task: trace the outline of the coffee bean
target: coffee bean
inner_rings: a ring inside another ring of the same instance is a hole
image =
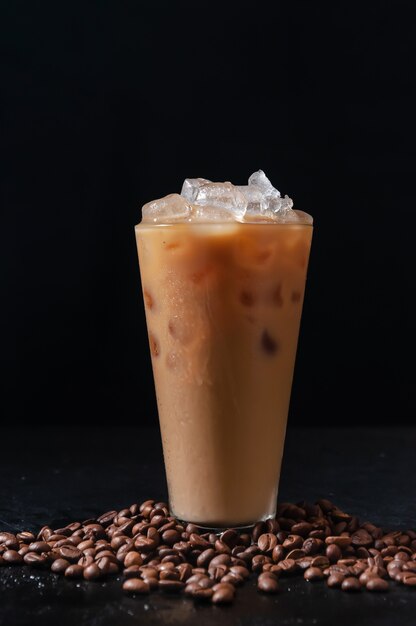
[[[203,550],[207,549],[208,548],[212,548],[212,547],[211,543],[196,533],[191,533],[189,538],[189,542],[192,548],[199,548]]]
[[[351,541],[352,545],[359,547],[363,546],[364,547],[368,547],[372,545],[373,539],[369,533],[364,529],[358,529],[351,537]]]
[[[17,551],[13,549],[8,549],[10,550],[6,550],[2,555],[2,558],[5,564],[14,565],[19,565],[23,563],[23,557]]]
[[[38,568],[45,568],[48,564],[48,560],[45,554],[39,554],[36,552],[28,552],[23,558],[25,564]]]
[[[222,542],[225,543],[231,550],[236,544],[237,540],[239,537],[238,532],[232,529],[228,529],[222,533],[220,537]]]
[[[34,534],[28,531],[24,531],[16,534],[16,539],[21,542],[29,544],[35,541],[36,538]]]
[[[133,578],[140,577],[142,573],[139,565],[133,565],[128,567],[123,570],[123,576],[126,578]],[[99,568],[101,573],[103,571]]]
[[[72,578],[80,578],[83,576],[83,572],[84,570],[82,566],[73,564],[68,566],[65,571],[65,577]]]
[[[317,567],[309,567],[309,568],[305,570],[304,575],[305,580],[312,582],[313,581],[321,580],[325,577],[324,576],[321,569]]]
[[[367,581],[366,585],[366,589],[369,591],[384,592],[388,591],[389,587],[389,583],[381,578],[374,576]]]
[[[190,582],[192,583],[187,583],[185,588],[184,591],[185,595],[189,596],[193,596],[195,592],[202,588],[195,582]]]
[[[212,560],[216,555],[216,551],[212,548],[208,548],[202,552],[201,553],[198,557],[196,562],[199,568],[200,567],[207,567]]]
[[[65,559],[73,563],[77,562],[81,557],[82,556],[82,552],[77,548],[73,546],[63,546],[58,549],[58,551],[59,555],[64,559]]]
[[[258,580],[257,585],[258,590],[264,593],[271,594],[276,594],[279,590],[279,585],[276,577],[268,576],[259,576]]]
[[[296,535],[290,534],[284,541],[282,545],[287,550],[299,549],[302,547],[304,542],[303,537]]]
[[[229,604],[233,602],[235,596],[235,592],[234,588],[230,585],[224,585],[219,588],[213,593],[212,600],[212,604]]]
[[[361,585],[357,578],[353,577],[348,577],[346,578],[345,578],[341,585],[341,589],[344,591],[349,592],[356,592],[361,590]]]
[[[198,588],[193,592],[192,596],[194,600],[202,602],[206,602],[210,600],[213,597],[214,593],[212,589],[213,588]]]
[[[277,540],[276,535],[269,533],[263,533],[259,538],[257,543],[260,550],[265,553],[271,553],[277,544]]]
[[[285,551],[282,545],[275,545],[277,546],[273,549],[272,556],[273,561],[277,563],[278,562],[284,559],[285,553]]]
[[[67,568],[68,568],[70,564],[67,560],[60,558],[59,558],[55,560],[54,561],[51,566],[51,571],[55,573],[64,573]]]
[[[160,590],[169,593],[178,593],[185,587],[184,583],[178,580],[159,580],[158,586]]]
[[[83,576],[85,580],[95,580],[101,577],[102,576],[102,572],[96,563],[92,563],[85,567],[85,568],[83,572]]]
[[[125,580],[122,586],[123,591],[129,594],[135,594],[140,595],[147,594],[151,591],[148,583],[144,581],[137,578],[131,578],[126,580]]]
[[[343,550],[351,545],[353,539],[349,536],[329,536],[325,538],[325,543],[328,545],[334,545],[338,546],[341,550]]]
[[[314,555],[318,553],[322,548],[323,544],[323,540],[312,537],[310,537],[304,541],[302,545],[303,552],[307,555]]]
[[[331,544],[326,547],[326,548],[325,552],[326,556],[331,564],[337,562],[342,556],[342,552],[339,546],[335,544]]]
[[[94,559],[92,556],[88,556],[84,555],[78,560],[77,564],[85,568],[86,567],[93,563],[94,563]]]
[[[332,588],[336,588],[340,587],[345,578],[344,575],[338,572],[334,572],[333,574],[330,574],[327,580],[327,585]]]
[[[238,575],[245,579],[249,578],[250,573],[249,571],[246,567],[234,565],[230,567],[229,572],[234,575]]]
[[[204,576],[198,581],[198,585],[202,588],[210,588],[217,582],[219,582],[214,579],[206,576]]]
[[[415,587],[416,587],[416,575],[413,575],[411,572],[409,575],[405,575],[408,573],[404,573],[405,574],[402,581],[406,586]]]
[[[298,568],[296,561],[292,559],[284,559],[277,564],[278,568],[282,571],[282,575],[289,575],[295,573]]]
[[[134,551],[129,551],[126,555],[123,563],[125,568],[135,565],[141,566],[143,564],[143,560],[139,553]]]
[[[51,551],[51,548],[47,542],[43,541],[37,541],[32,543],[28,546],[30,551],[34,552],[39,554],[44,553]]]

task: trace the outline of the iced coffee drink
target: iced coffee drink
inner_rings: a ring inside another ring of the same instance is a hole
[[[136,228],[140,268],[171,510],[177,518],[208,527],[246,526],[274,515],[294,366],[312,231],[312,217],[293,209],[290,197],[282,197],[260,170],[251,176],[247,186],[235,186],[230,183],[213,183],[204,179],[186,179],[180,195],[174,194],[143,206],[143,220]]]

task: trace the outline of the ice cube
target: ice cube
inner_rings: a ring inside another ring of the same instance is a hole
[[[230,182],[219,183],[213,182],[203,179],[185,179],[182,189],[182,195],[196,205],[197,209],[195,210],[194,214],[197,219],[202,219],[206,218],[215,219],[223,219],[224,215],[238,220],[243,218],[247,207],[247,200],[244,194],[235,186]]]
[[[262,213],[268,209],[268,203],[261,189],[257,185],[251,184],[253,185],[241,186],[236,187],[245,197],[247,201],[247,212],[258,212]]]
[[[253,173],[249,178],[248,182],[249,186],[253,185],[259,188],[266,198],[273,197],[280,197],[280,192],[274,188],[270,181],[265,174],[263,170],[259,170]]]
[[[199,188],[203,185],[212,182],[208,180],[203,178],[198,178],[194,179],[185,179],[182,187],[181,194],[186,199],[191,202],[195,202]]]
[[[148,203],[143,206],[142,213],[142,219],[143,223],[158,223],[182,221],[186,221],[190,219],[192,215],[192,207],[188,201],[185,198],[178,194],[169,194],[169,195],[154,201]]]

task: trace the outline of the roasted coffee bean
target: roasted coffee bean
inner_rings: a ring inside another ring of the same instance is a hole
[[[341,550],[343,550],[351,545],[353,539],[349,536],[329,536],[325,538],[325,543],[328,545],[334,545],[338,546]]]
[[[414,587],[416,587],[416,575],[415,575],[412,573],[402,573],[404,574],[402,582],[407,586]]]
[[[123,563],[126,568],[131,566],[134,565],[140,566],[143,564],[143,560],[139,553],[134,551],[129,551],[126,555]]]
[[[258,543],[259,550],[270,555],[277,544],[277,539],[275,534],[269,533],[265,533],[259,536]]]
[[[284,559],[285,557],[285,551],[282,545],[276,545],[272,553],[272,560],[276,563]]]
[[[23,563],[23,559],[22,555],[19,554],[19,552],[13,549],[8,549],[2,554],[2,558],[5,564],[14,565],[19,565]]]
[[[353,546],[360,547],[368,547],[372,545],[373,539],[369,533],[364,529],[358,529],[351,537],[351,542]]]
[[[265,522],[259,522],[257,523],[256,523],[252,530],[252,531],[251,535],[254,542],[257,542],[260,536],[266,532],[267,528]]]
[[[316,554],[322,549],[323,545],[323,541],[320,539],[310,537],[304,541],[302,545],[303,552],[307,555],[314,555]],[[282,545],[285,546],[285,544]]]
[[[185,588],[184,591],[185,595],[190,596],[192,597],[197,590],[201,589],[201,587],[195,582],[191,582],[193,583],[187,583]]]
[[[23,531],[21,532],[16,534],[16,539],[21,542],[29,544],[35,541],[36,538],[34,534],[28,531]]]
[[[284,559],[277,564],[278,568],[282,571],[282,575],[287,575],[294,574],[298,568],[296,561],[292,559]]]
[[[315,556],[317,557],[313,557],[311,563],[311,567],[318,567],[322,569],[328,568],[330,564],[328,558],[325,556]]]
[[[304,541],[302,536],[291,534],[284,540],[283,544],[283,548],[284,548],[289,551],[294,549],[298,549],[302,548]]]
[[[68,566],[65,570],[65,577],[72,578],[81,578],[83,575],[84,568],[82,566],[73,564]]]
[[[94,559],[92,556],[88,556],[84,555],[78,560],[77,564],[80,565],[85,568],[86,567],[93,563],[94,563]]]
[[[311,582],[321,580],[325,577],[322,571],[319,567],[310,567],[304,571],[304,579]]]
[[[31,543],[28,547],[31,552],[35,552],[39,554],[44,553],[51,551],[51,547],[49,545],[46,541],[38,541]]]
[[[301,559],[306,556],[304,551],[300,549],[293,549],[295,550],[291,550],[286,556],[287,559],[292,559],[297,561],[297,560]]]
[[[74,546],[63,546],[58,549],[58,551],[59,555],[63,558],[73,563],[77,562],[81,557],[82,553],[79,549]]]
[[[273,575],[260,575],[257,582],[257,586],[258,590],[264,593],[273,594],[277,593],[279,590],[279,584],[277,578],[272,576]]]
[[[148,583],[144,581],[137,578],[131,578],[126,580],[125,580],[122,586],[123,591],[129,594],[133,594],[142,595],[150,593],[150,588]]]
[[[224,585],[218,587],[212,596],[212,603],[221,605],[225,604],[229,604],[233,602],[235,596],[235,592],[234,588],[230,585]]]
[[[230,583],[222,582],[218,583],[216,583],[212,588],[214,592],[214,594],[217,590],[226,588],[229,589],[235,594],[235,586]]]
[[[232,565],[229,570],[231,574],[240,576],[245,579],[247,579],[248,578],[250,574],[249,570],[245,567],[236,565]]]
[[[25,564],[33,567],[42,568],[47,567],[49,561],[45,554],[39,554],[36,552],[28,552],[23,558]]]
[[[389,587],[389,583],[385,580],[381,578],[374,576],[367,581],[366,585],[366,589],[369,591],[384,592],[388,591]]]
[[[165,592],[172,593],[178,593],[185,587],[185,583],[182,582],[178,580],[159,580],[158,587],[160,590]]]
[[[234,586],[239,586],[243,584],[244,580],[241,576],[236,574],[228,573],[221,579],[221,583],[228,583],[233,585]]]
[[[201,553],[198,557],[196,562],[198,567],[208,567],[208,566],[212,560],[216,555],[216,551],[212,548],[208,548],[202,552]]]
[[[59,558],[52,563],[51,567],[51,571],[55,573],[64,573],[66,569],[70,566],[70,562],[65,559]]]
[[[202,550],[204,550],[208,548],[212,548],[212,547],[211,543],[196,533],[191,533],[189,538],[189,542],[192,548],[198,548]]]
[[[183,582],[186,582],[192,575],[192,568],[190,564],[188,563],[183,563],[179,565],[176,568],[179,574],[179,580]]]
[[[270,557],[263,555],[257,555],[253,557],[251,564],[251,568],[253,572],[258,572],[262,571],[263,567],[266,563],[272,563],[272,559]]]
[[[102,572],[96,563],[92,563],[87,566],[84,569],[83,573],[83,577],[84,579],[89,581],[98,579],[102,576]]]
[[[340,587],[345,578],[346,577],[342,574],[338,572],[334,572],[333,574],[330,574],[327,580],[327,585],[332,588],[336,588]]]
[[[338,545],[334,544],[329,544],[326,548],[325,552],[326,556],[331,564],[335,563],[342,557],[342,553],[341,549]]]
[[[179,580],[179,573],[175,570],[164,570],[159,572],[159,579],[162,580]]]
[[[198,588],[193,592],[192,596],[194,600],[201,602],[206,602],[210,601],[214,594],[212,588]]]
[[[97,518],[97,522],[102,526],[105,527],[112,523],[117,514],[117,511],[108,511],[108,512],[104,514]]]
[[[345,578],[341,585],[341,589],[344,591],[351,592],[356,592],[361,590],[361,585],[357,578],[353,577],[350,576]]]
[[[123,570],[123,576],[126,578],[131,578],[140,577],[142,573],[139,565],[131,565]]]
[[[233,529],[227,529],[227,530],[223,532],[220,536],[221,541],[227,545],[230,549],[234,548],[238,539],[239,539],[239,535],[238,532]]]
[[[228,572],[228,567],[225,565],[220,565],[214,568],[209,567],[209,574],[210,578],[216,582],[219,582]]]

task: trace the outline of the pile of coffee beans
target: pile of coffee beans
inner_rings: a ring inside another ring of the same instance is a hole
[[[111,575],[123,575],[122,589],[129,595],[142,595],[157,591],[172,594],[184,594],[194,599],[220,605],[233,603],[238,588],[254,575],[259,593],[272,594],[279,592],[279,578],[302,575],[307,582],[326,581],[328,587],[348,592],[387,592],[392,581],[416,589],[416,532],[412,530],[400,531],[387,531],[368,522],[361,524],[357,517],[345,513],[328,500],[320,499],[313,505],[303,502],[297,504],[283,503],[278,505],[276,518],[257,523],[250,531],[244,532],[230,528],[220,533],[206,532],[191,524],[185,524],[171,516],[166,503],[149,500],[118,511],[110,511],[97,518],[69,524],[56,530],[45,525],[36,535],[28,530],[18,533],[0,532],[0,566],[25,566],[48,569],[69,579],[102,580]]]

